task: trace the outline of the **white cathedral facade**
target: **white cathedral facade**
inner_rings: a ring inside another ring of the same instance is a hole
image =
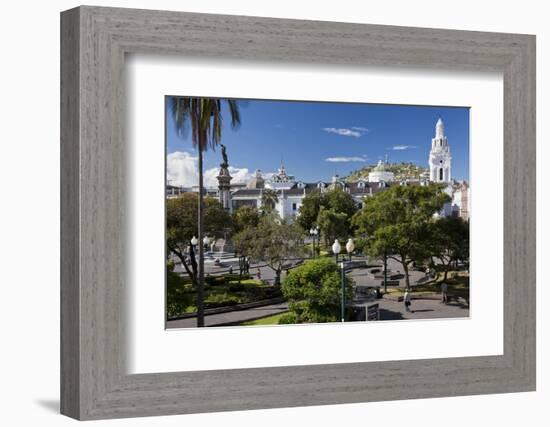
[[[439,118],[436,124],[435,132],[435,136],[432,140],[431,149],[429,156],[429,163],[430,181],[441,183],[452,183],[451,166],[451,161],[452,159],[447,138],[444,132],[444,124],[441,118]]]
[[[469,187],[467,183],[453,181],[451,171],[452,159],[443,121],[440,117],[435,126],[435,136],[432,140],[428,161],[429,174],[424,175],[419,179],[412,179],[396,181],[392,172],[387,169],[387,163],[381,160],[377,164],[369,174],[367,178],[363,178],[353,182],[348,182],[336,175],[330,181],[306,182],[296,180],[294,176],[288,174],[283,164],[270,179],[265,179],[258,169],[255,174],[248,182],[228,184],[231,179],[226,168],[221,168],[218,178],[220,185],[218,189],[207,189],[206,194],[212,197],[217,197],[225,208],[231,213],[242,206],[261,207],[263,191],[267,189],[275,191],[278,199],[275,208],[281,218],[292,221],[298,215],[303,198],[312,192],[339,189],[350,194],[359,207],[362,207],[363,199],[386,189],[394,185],[428,185],[432,182],[446,184],[444,191],[451,197],[452,201],[446,204],[439,215],[446,216],[459,216],[465,219],[469,219]],[[177,197],[178,192],[174,193],[176,187],[167,188],[167,197]]]

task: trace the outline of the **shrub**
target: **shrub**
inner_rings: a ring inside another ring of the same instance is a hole
[[[316,323],[337,321],[340,315],[341,305],[341,272],[333,260],[326,258],[322,258],[310,261],[292,270],[282,283],[282,293],[289,302],[289,309],[296,317],[297,323],[312,322]],[[346,301],[350,301],[352,296],[352,280],[345,276],[345,287]]]
[[[192,306],[193,308],[194,300],[193,294],[189,293],[188,290],[191,285],[184,279],[181,276],[174,272],[174,265],[170,260],[166,265],[167,271],[167,309],[166,307],[168,317],[174,317],[189,311]]]
[[[240,298],[235,295],[225,293],[221,294],[212,294],[208,296],[205,300],[205,308],[214,308],[237,305],[242,302]]]
[[[294,324],[299,323],[298,318],[296,314],[292,312],[282,314],[278,321],[278,324]]]

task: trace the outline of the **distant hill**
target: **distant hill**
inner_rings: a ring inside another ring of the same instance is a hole
[[[427,168],[422,167],[410,162],[402,162],[400,163],[387,163],[385,166],[386,170],[394,173],[395,180],[415,179],[419,179],[423,174],[428,172]],[[351,172],[345,179],[348,182],[353,182],[363,178],[368,180],[368,175],[373,169],[377,165],[373,164]]]

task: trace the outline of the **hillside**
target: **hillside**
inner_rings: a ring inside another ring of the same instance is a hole
[[[415,179],[419,179],[424,173],[429,172],[427,168],[422,167],[410,162],[402,162],[400,163],[389,163],[385,165],[386,170],[393,172],[396,180]],[[369,172],[371,172],[376,165],[370,165],[352,172],[344,179],[349,182],[353,182],[362,178],[367,179]]]

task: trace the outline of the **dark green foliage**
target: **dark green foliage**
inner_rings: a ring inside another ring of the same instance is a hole
[[[194,294],[190,292],[193,290],[190,285],[185,283],[185,281],[181,276],[174,272],[174,264],[171,262],[167,262],[167,267],[166,271],[167,277],[167,300],[166,315],[170,318],[186,312],[187,309],[194,304]]]
[[[296,313],[290,312],[282,315],[279,319],[278,323],[281,324],[296,324],[300,322]]]
[[[341,304],[341,271],[333,260],[326,258],[312,260],[292,270],[283,282],[282,289],[283,294],[289,302],[289,309],[294,319],[293,323],[316,323],[336,321],[340,320]],[[345,287],[346,301],[350,301],[352,296],[352,280],[345,276]]]
[[[402,264],[405,274],[407,289],[410,285],[409,280],[409,266],[412,262],[430,257],[431,248],[430,223],[434,221],[434,214],[440,211],[446,203],[450,201],[450,197],[445,193],[440,185],[430,185],[426,186],[394,186],[370,198],[365,198],[364,208],[354,216],[353,222],[359,232],[366,236],[366,241],[362,243],[372,256],[381,257],[386,252],[389,258],[395,259]]]
[[[313,226],[320,226],[321,235],[327,244],[331,243],[336,238],[347,238],[353,234],[353,226],[351,222],[351,217],[357,212],[357,207],[351,195],[339,189],[335,189],[324,192],[316,191],[309,194],[302,200],[302,204],[300,208],[297,222],[307,233]]]
[[[253,206],[242,206],[232,213],[232,219],[233,229],[234,233],[238,233],[248,228],[257,227],[260,217],[260,213],[257,208]]]
[[[429,247],[430,255],[440,260],[439,269],[444,272],[444,280],[447,280],[447,276],[453,262],[461,261],[467,263],[469,260],[469,223],[460,218],[442,218],[430,224],[430,245]]]

